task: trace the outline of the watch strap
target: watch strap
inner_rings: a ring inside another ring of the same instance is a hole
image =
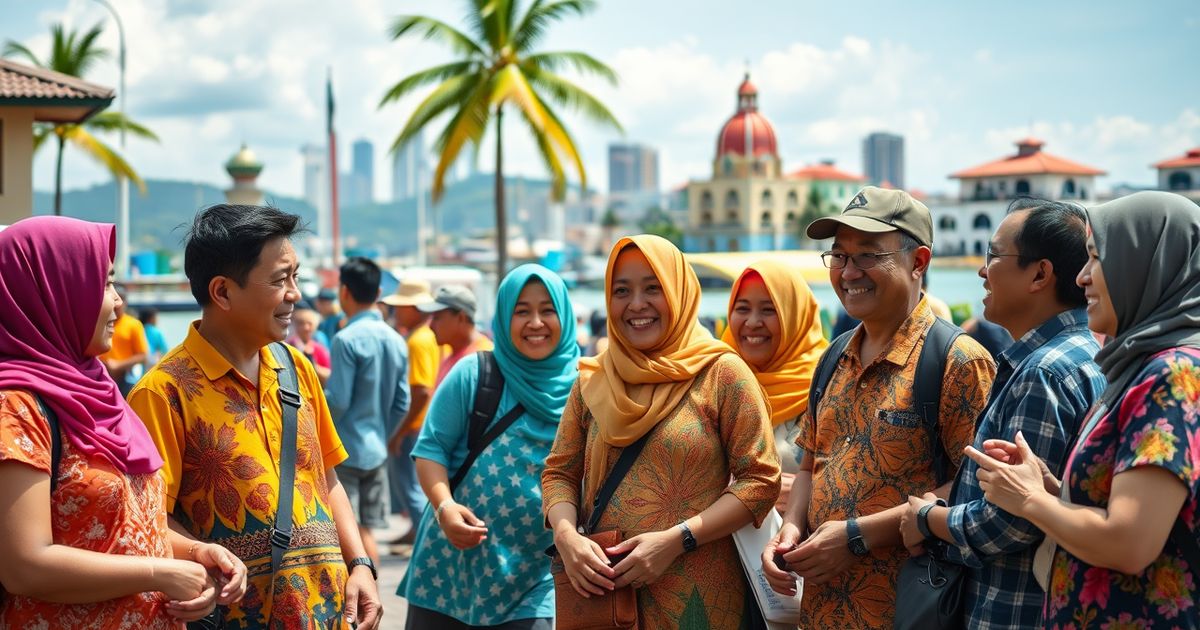
[[[682,542],[685,553],[693,551],[697,548],[697,542],[692,532],[686,523],[686,521],[679,523],[678,526],[682,533]]]
[[[847,544],[851,552],[857,556],[865,556],[869,551],[864,540],[856,518],[850,518],[846,520],[846,527],[848,540]]]
[[[358,566],[367,566],[370,570],[375,580],[378,581],[378,574],[377,569],[371,559],[368,557],[362,556],[364,557],[356,557],[347,563],[347,567],[348,573]]]

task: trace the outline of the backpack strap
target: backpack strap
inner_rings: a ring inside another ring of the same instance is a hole
[[[504,379],[494,355],[491,351],[480,351],[476,353],[478,358],[478,379],[473,406],[468,418],[468,453],[463,463],[458,469],[449,483],[451,495],[464,480],[471,467],[485,449],[520,417],[526,411],[519,402],[492,426],[492,421],[499,407],[500,400],[504,387]]]
[[[57,478],[62,455],[62,447],[58,419],[56,413],[49,408],[44,402],[40,396],[34,394],[35,401],[41,414],[45,419],[49,425],[51,444],[51,467],[50,474],[51,494],[55,491],[58,482]]]
[[[963,333],[962,329],[939,318],[935,318],[933,323],[928,331],[917,363],[914,384],[914,402],[924,421],[924,425],[929,436],[937,485],[941,485],[950,480],[950,458],[940,440],[939,412],[946,362],[950,351],[956,339]]]
[[[292,508],[293,504],[297,453],[297,415],[302,402],[295,363],[290,352],[284,344],[276,342],[268,346],[275,360],[283,368],[278,374],[278,392],[282,413],[282,434],[279,461],[280,476],[277,509],[270,535],[271,551],[271,569],[273,577],[278,573],[285,553],[290,546],[293,524]]]
[[[834,339],[819,359],[810,388],[808,408],[815,419],[819,404],[846,348],[854,332],[853,328]]]

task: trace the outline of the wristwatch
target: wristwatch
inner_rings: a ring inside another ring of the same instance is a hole
[[[937,538],[928,527],[928,513],[935,507],[946,507],[946,502],[939,498],[936,501],[928,503],[919,508],[916,514],[916,524],[919,531],[926,540]]]
[[[685,553],[693,551],[697,548],[697,542],[692,532],[685,521],[680,523],[678,526],[682,532],[682,542]]]
[[[348,574],[357,566],[367,566],[370,570],[375,580],[378,581],[378,573],[374,564],[370,558],[365,556],[363,557],[356,557],[347,563]]]
[[[848,539],[848,547],[852,554],[860,557],[868,554],[869,550],[862,536],[861,531],[855,518],[849,518],[846,522],[846,527]]]

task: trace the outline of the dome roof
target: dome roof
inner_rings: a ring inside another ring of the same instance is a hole
[[[227,172],[234,176],[241,175],[257,175],[263,169],[263,164],[257,160],[256,154],[243,143],[240,150],[225,165]]]
[[[748,73],[738,88],[738,110],[725,124],[718,137],[717,150],[717,157],[730,153],[744,156],[777,155],[776,137],[772,126],[766,118],[757,112],[757,89],[750,81]]]

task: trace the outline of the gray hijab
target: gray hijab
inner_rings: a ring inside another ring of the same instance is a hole
[[[1100,399],[1111,408],[1147,359],[1157,352],[1180,346],[1200,347],[1200,206],[1177,194],[1153,191],[1137,193],[1099,205],[1088,210],[1089,221],[1102,269],[1117,319],[1117,335],[1094,357],[1110,384]]]

